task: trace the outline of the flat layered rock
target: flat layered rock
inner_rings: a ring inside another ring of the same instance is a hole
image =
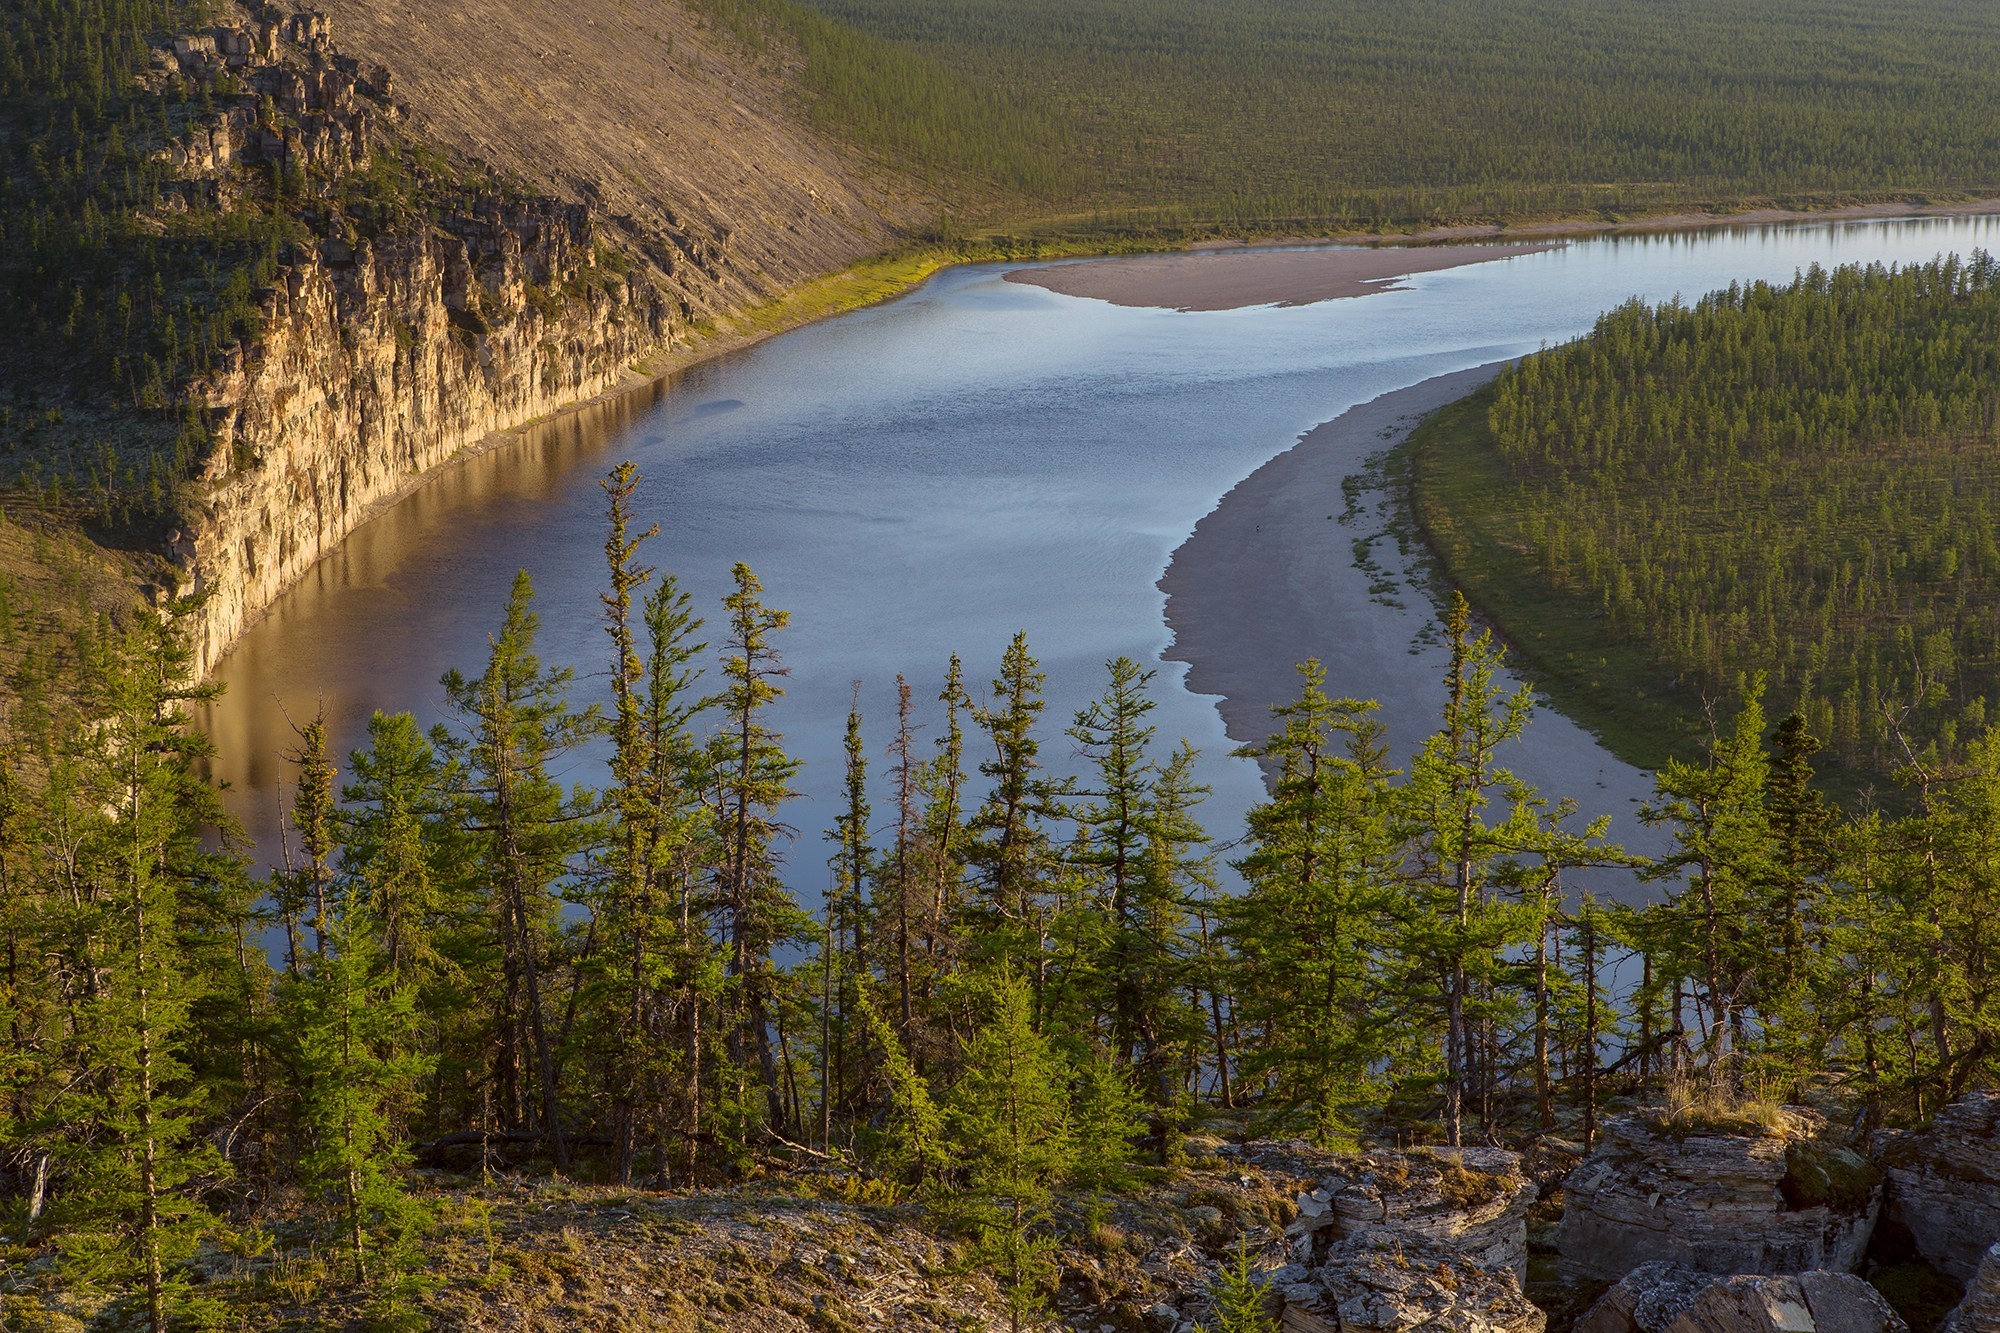
[[[1757,1126],[1688,1128],[1642,1114],[1610,1121],[1599,1146],[1564,1182],[1565,1209],[1558,1233],[1561,1275],[1569,1281],[1617,1281],[1644,1263],[1666,1262],[1713,1274],[1780,1274],[1819,1269],[1853,1271],[1866,1249],[1880,1204],[1879,1175],[1858,1155],[1816,1139],[1824,1123],[1811,1112],[1790,1108],[1779,1124],[1755,1133]]]
[[[1792,1275],[1750,1274],[1720,1276],[1669,1263],[1648,1263],[1629,1273],[1576,1323],[1573,1333],[1907,1333],[1907,1325],[1869,1284],[1852,1274],[1819,1270]]]
[[[1520,1155],[1500,1149],[1438,1149],[1408,1152],[1375,1151],[1328,1159],[1316,1183],[1298,1197],[1299,1215],[1286,1229],[1291,1263],[1271,1277],[1283,1298],[1287,1333],[1393,1333],[1418,1329],[1438,1333],[1542,1333],[1547,1319],[1521,1292],[1527,1252],[1526,1214],[1538,1191],[1522,1172]]]
[[[1334,1242],[1311,1274],[1286,1273],[1295,1279],[1280,1286],[1285,1302],[1282,1326],[1288,1333],[1483,1333],[1544,1333],[1547,1316],[1526,1298],[1510,1269],[1489,1270],[1448,1246],[1413,1235],[1379,1230]]]
[[[1342,1240],[1384,1231],[1436,1243],[1461,1254],[1483,1268],[1525,1276],[1527,1249],[1526,1214],[1538,1195],[1536,1187],[1522,1172],[1520,1155],[1496,1148],[1442,1148],[1415,1152],[1375,1151],[1338,1159],[1337,1167],[1299,1197],[1299,1216],[1288,1228],[1293,1261],[1310,1266],[1323,1261],[1327,1248]]]
[[[2000,1240],[2000,1092],[1975,1092],[1950,1105],[1922,1130],[1882,1133],[1873,1145],[1887,1181],[1886,1217],[1909,1232],[1919,1254],[1934,1267],[1963,1283],[1973,1281],[1991,1245]]]

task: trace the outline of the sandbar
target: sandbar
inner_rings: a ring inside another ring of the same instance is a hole
[[[1556,241],[1531,244],[1490,244],[1419,247],[1322,247],[1303,249],[1240,248],[1086,260],[1011,271],[1004,278],[1073,296],[1098,299],[1120,306],[1167,308],[1185,312],[1226,310],[1269,305],[1289,307],[1398,289],[1396,280],[1410,275],[1520,256],[1554,248]]]
[[[1363,403],[1309,432],[1230,491],[1175,552],[1159,583],[1173,640],[1164,657],[1188,664],[1187,689],[1215,697],[1228,735],[1238,743],[1261,744],[1277,730],[1270,707],[1299,697],[1298,664],[1312,657],[1323,662],[1329,696],[1377,700],[1393,766],[1401,768],[1440,721],[1447,654],[1435,631],[1439,617],[1417,556],[1400,549],[1396,533],[1399,498],[1364,484],[1351,506],[1342,485],[1380,452],[1399,444],[1424,416],[1480,388],[1506,364],[1499,362],[1432,378]],[[1574,797],[1582,817],[1612,816],[1610,840],[1649,854],[1666,850],[1663,832],[1640,824],[1636,813],[1653,792],[1651,776],[1608,753],[1586,729],[1548,708],[1540,708],[1522,739],[1508,746],[1500,761],[1551,798]],[[1655,899],[1659,891],[1624,872],[1597,871],[1578,876],[1576,883],[1630,904]],[[1357,540],[1368,543],[1368,568],[1358,559]]]

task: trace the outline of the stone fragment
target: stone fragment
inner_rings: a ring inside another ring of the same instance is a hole
[[[1463,1254],[1484,1268],[1511,1271],[1518,1280],[1525,1275],[1527,1248],[1526,1215],[1538,1192],[1520,1171],[1520,1155],[1495,1148],[1437,1149],[1407,1152],[1373,1151],[1338,1159],[1337,1168],[1299,1198],[1299,1215],[1288,1228],[1295,1262],[1316,1264],[1332,1242],[1381,1230],[1432,1241]]]
[[[1868,1244],[1880,1203],[1879,1177],[1861,1157],[1816,1138],[1825,1123],[1812,1112],[1791,1107],[1774,1127],[1677,1124],[1645,1113],[1609,1122],[1597,1150],[1569,1175],[1564,1186],[1565,1207],[1557,1238],[1560,1274],[1569,1281],[1617,1281],[1642,1264],[1665,1261],[1716,1274],[1796,1273],[1811,1269],[1850,1271],[1857,1266]]]
[[[2000,1328],[2000,1242],[1996,1242],[1985,1251],[1964,1299],[1942,1326],[1938,1333],[1992,1333]]]
[[[1333,1242],[1315,1273],[1315,1289],[1287,1288],[1283,1327],[1287,1333],[1400,1333],[1419,1329],[1427,1333],[1544,1333],[1547,1317],[1524,1296],[1510,1269],[1490,1270],[1468,1260],[1464,1253],[1419,1236],[1379,1229]]]
[[[1634,1268],[1576,1322],[1573,1333],[1908,1333],[1906,1324],[1871,1285],[1852,1274],[1815,1270],[1793,1276],[1765,1274],[1714,1275],[1671,1263],[1653,1262]]]

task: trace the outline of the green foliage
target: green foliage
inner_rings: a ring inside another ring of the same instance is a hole
[[[1984,254],[1896,270],[1876,266],[1807,271],[1782,289],[1757,284],[1651,309],[1632,303],[1604,316],[1586,339],[1527,358],[1498,382],[1489,419],[1496,469],[1485,517],[1461,526],[1436,503],[1444,478],[1419,475],[1456,567],[1477,578],[1487,552],[1501,546],[1530,553],[1528,602],[1543,600],[1601,616],[1595,638],[1635,654],[1627,674],[1653,696],[1681,698],[1684,711],[1736,689],[1749,672],[1767,672],[1774,703],[1798,711],[1839,762],[1878,776],[1905,760],[1901,736],[1976,734],[2000,700],[2000,644],[1985,613],[2000,574],[1990,514],[2000,499],[1982,462],[2000,407],[2000,365],[1994,361],[2000,304],[1993,260]]]
[[[1197,1333],[1281,1333],[1280,1320],[1269,1312],[1269,1286],[1257,1280],[1249,1248],[1239,1249],[1232,1263],[1221,1271],[1213,1288],[1212,1323],[1197,1325]]]
[[[1076,1146],[1063,1062],[1049,1041],[1032,1025],[1030,989],[1006,975],[989,986],[990,1017],[965,1045],[960,1076],[947,1106],[948,1123],[969,1194],[987,1211],[978,1246],[1000,1280],[1015,1328],[1039,1311],[1055,1275],[1052,1237],[1034,1234],[1031,1226],[1045,1214],[1051,1188],[1076,1167]]]
[[[399,1176],[410,1155],[398,1127],[414,1105],[417,1086],[435,1060],[414,1048],[419,1026],[414,991],[392,973],[365,907],[348,905],[329,922],[326,944],[305,974],[291,985],[286,1008],[295,1042],[294,1066],[302,1088],[299,1121],[310,1145],[298,1160],[302,1181],[320,1199],[329,1239],[347,1255],[355,1284],[368,1284],[390,1303],[412,1286],[417,1258],[414,1242],[429,1213],[405,1193]]]
[[[1236,864],[1247,885],[1243,894],[1220,905],[1234,953],[1238,1018],[1265,1036],[1241,1056],[1241,1076],[1266,1082],[1271,1104],[1318,1142],[1344,1147],[1355,1139],[1357,1112],[1379,1098],[1378,1064],[1397,1041],[1394,1022],[1379,1007],[1382,950],[1387,943],[1390,880],[1397,858],[1390,828],[1390,778],[1371,704],[1326,698],[1320,662],[1303,664],[1300,699],[1274,708],[1275,735],[1242,753],[1278,766],[1271,799],[1248,813],[1249,853]]]
[[[1008,187],[1068,216],[1264,228],[1451,221],[1500,215],[1656,211],[1728,201],[1986,190],[1995,186],[1987,128],[1963,110],[1992,100],[2000,37],[1969,0],[1924,0],[1889,11],[1857,0],[1650,3],[1645,0],[1432,0],[1406,5],[1248,0],[1221,6],[1167,0],[812,0],[812,8],[878,39],[866,45],[770,0],[755,11],[798,38],[821,116],[876,150]],[[938,66],[963,80],[963,89],[939,91]]]

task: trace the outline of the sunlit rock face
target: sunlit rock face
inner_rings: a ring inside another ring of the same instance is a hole
[[[1609,1121],[1597,1149],[1564,1182],[1564,1211],[1558,1235],[1561,1275],[1570,1282],[1617,1281],[1643,1263],[1666,1262],[1713,1274],[1797,1273],[1817,1269],[1852,1272],[1865,1252],[1880,1205],[1879,1175],[1858,1155],[1818,1139],[1825,1122],[1803,1108],[1786,1108],[1772,1126],[1677,1124],[1644,1114]]]
[[[1575,1325],[1575,1333],[1907,1333],[1907,1325],[1869,1284],[1852,1274],[1820,1270],[1791,1275],[1749,1274],[1720,1276],[1666,1263],[1648,1263],[1632,1271],[1597,1302]]]
[[[1918,1254],[1935,1268],[1961,1282],[1971,1282],[1988,1256],[1988,1247],[2000,1241],[2000,1092],[1972,1092],[1941,1111],[1926,1128],[1877,1135],[1873,1148],[1887,1179],[1886,1220],[1908,1233]]]

